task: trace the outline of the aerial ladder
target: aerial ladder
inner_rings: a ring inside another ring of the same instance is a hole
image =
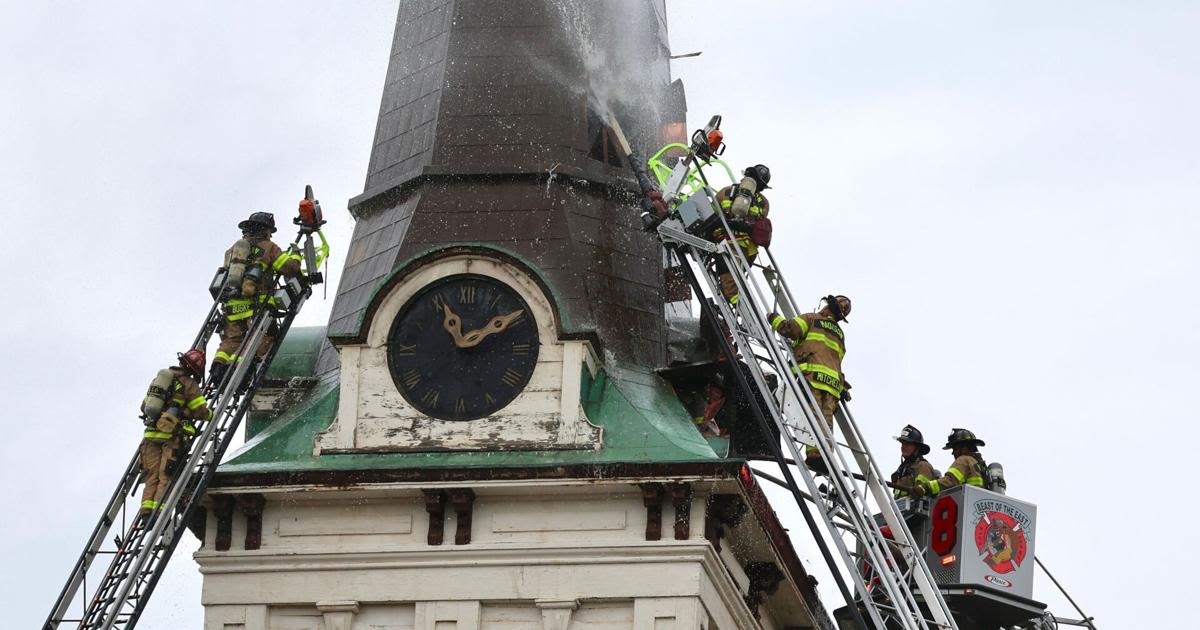
[[[719,156],[724,148],[719,116],[714,116],[706,127],[693,133],[690,145],[669,144],[645,162],[648,172],[612,117],[609,123],[628,156],[644,193],[659,191],[670,212],[667,217],[656,216],[652,201],[643,201],[643,227],[656,233],[684,272],[730,364],[742,368],[731,370],[743,391],[760,394],[749,398],[765,436],[777,431],[783,440],[773,443],[774,457],[831,570],[856,625],[861,629],[957,630],[956,623],[848,407],[842,402],[835,414],[836,430],[832,435],[787,343],[775,334],[766,314],[773,311],[791,319],[800,312],[775,258],[765,246],[752,265],[731,237],[714,242],[709,236],[719,227],[728,235],[736,233],[716,201],[716,190],[710,185],[704,168],[722,168],[733,184],[738,182]],[[740,299],[731,305],[720,291],[718,268],[722,263],[735,280]],[[819,475],[803,465],[805,446],[816,446],[826,470]],[[832,543],[832,550],[819,531],[821,525]],[[853,582],[854,594],[846,584],[846,575]]]
[[[329,254],[328,244],[320,229],[323,222],[320,206],[308,185],[299,216],[293,222],[300,227],[293,246],[301,249],[304,269],[296,278],[277,277],[268,302],[259,303],[237,355],[245,358],[225,373],[221,381],[203,384],[213,415],[205,422],[196,422],[197,434],[183,447],[172,479],[156,512],[147,517],[137,517],[142,482],[138,451],[132,456],[71,572],[44,625],[43,630],[73,627],[83,630],[134,629],[173,552],[199,511],[200,503],[213,476],[290,326],[317,284],[323,281],[319,268]],[[212,284],[213,303],[191,347],[204,349],[224,318],[221,291],[227,269],[222,266]],[[108,567],[89,589],[89,571],[100,556],[108,559]],[[261,361],[253,360],[273,325],[278,328]]]

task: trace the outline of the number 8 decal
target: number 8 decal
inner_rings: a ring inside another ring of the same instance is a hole
[[[931,538],[931,547],[936,554],[947,555],[954,549],[957,541],[958,505],[954,498],[947,496],[943,496],[935,503],[931,516],[932,531]]]

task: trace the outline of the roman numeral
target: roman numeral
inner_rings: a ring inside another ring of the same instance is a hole
[[[464,399],[460,397],[457,401],[455,407],[455,413],[459,415],[465,415],[466,411],[466,407]]]
[[[407,357],[416,355],[416,345],[410,345],[398,344],[396,351],[396,356]]]
[[[416,369],[410,369],[405,371],[402,376],[402,380],[406,388],[412,389],[419,384],[422,379],[420,372]]]
[[[503,294],[497,294],[491,301],[488,306],[488,310],[490,311],[494,310],[496,306],[503,296]]]
[[[526,356],[530,354],[531,344],[527,343],[522,343],[520,344],[514,344],[512,347],[512,354],[515,355]]]
[[[469,285],[463,285],[459,287],[459,304],[474,304],[476,296],[476,287],[468,284]]]
[[[508,367],[501,379],[503,382],[511,387],[515,387],[519,383],[523,376],[521,373]]]
[[[436,313],[441,314],[444,312],[445,299],[439,294],[435,294],[432,301],[432,307]]]
[[[489,406],[493,405],[497,402],[495,398],[489,393],[485,392],[484,397],[485,397],[485,401]]]
[[[428,389],[422,397],[422,402],[429,406],[436,406],[440,394],[440,390],[434,389]]]

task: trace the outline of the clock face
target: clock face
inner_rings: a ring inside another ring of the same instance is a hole
[[[536,323],[528,306],[516,292],[500,281],[482,275],[464,274],[443,278],[418,291],[402,308],[394,321],[388,337],[388,363],[394,382],[403,396],[414,408],[427,415],[446,420],[472,420],[492,414],[509,404],[526,386],[537,362],[539,343]]]

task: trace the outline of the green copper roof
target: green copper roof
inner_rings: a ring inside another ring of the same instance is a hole
[[[301,327],[290,329],[284,341],[267,371],[266,378],[270,380],[283,380],[298,376],[313,376],[316,362],[325,334],[325,327]]]
[[[335,417],[339,394],[338,371],[327,372],[302,400],[280,413],[256,418],[261,428],[219,468],[219,473],[233,474],[328,470],[553,466],[595,463],[667,463],[723,460],[697,430],[669,385],[649,369],[608,365],[593,378],[584,370],[581,402],[590,421],[604,428],[601,450],[560,450],[532,451],[329,454],[318,457],[313,455],[315,435],[328,427]],[[281,378],[310,375],[314,359],[324,335],[324,328],[303,328],[291,330],[270,370]]]

